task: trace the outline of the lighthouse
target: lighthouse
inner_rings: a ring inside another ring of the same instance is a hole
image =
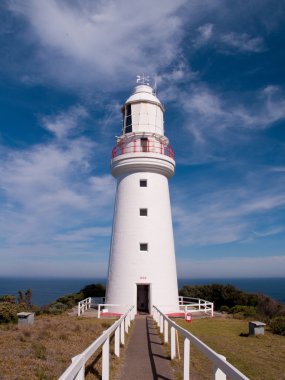
[[[135,305],[137,312],[151,313],[152,305],[161,307],[164,312],[172,313],[178,311],[178,292],[174,242],[168,179],[173,176],[175,167],[174,154],[168,139],[164,134],[164,108],[156,95],[147,78],[138,76],[137,84],[132,95],[128,98],[121,110],[123,116],[122,131],[112,152],[111,173],[116,178],[117,183],[109,261],[106,303],[118,305],[112,309],[119,313],[124,313],[127,306]]]

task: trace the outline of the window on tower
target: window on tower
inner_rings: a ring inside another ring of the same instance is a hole
[[[147,180],[145,179],[141,179],[140,182],[140,187],[147,187]]]
[[[126,106],[125,119],[125,133],[129,133],[132,132],[132,117],[131,110],[131,106],[130,104]]]
[[[141,142],[142,152],[147,152],[149,151],[148,140],[147,138],[141,138]]]
[[[141,208],[140,211],[140,216],[147,216],[148,214],[148,209],[146,208]]]
[[[148,251],[148,243],[140,243],[140,251],[144,251],[144,252]]]

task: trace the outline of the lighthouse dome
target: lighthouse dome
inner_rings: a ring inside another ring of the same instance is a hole
[[[164,109],[161,103],[154,93],[152,87],[146,84],[142,84],[136,86],[132,95],[127,100],[122,108],[123,118],[123,135],[131,133],[140,133],[138,134],[150,133],[163,136],[164,134],[163,115]]]
[[[155,96],[153,90],[151,86],[147,85],[139,85],[135,87],[134,92],[131,96],[127,99],[126,104],[139,101],[147,101],[151,102],[156,103],[162,107],[162,105],[158,98]]]

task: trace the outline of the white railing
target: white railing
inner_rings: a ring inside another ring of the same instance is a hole
[[[85,311],[91,307],[91,297],[89,297],[83,300],[78,303],[78,316],[79,316],[85,312]]]
[[[179,306],[181,310],[184,310],[184,313],[190,312],[192,313],[199,312],[210,313],[212,317],[214,314],[214,304],[211,302],[202,299],[190,297],[185,297],[179,296]]]
[[[189,332],[178,325],[163,313],[155,306],[153,306],[153,316],[159,327],[161,333],[164,337],[164,343],[169,343],[169,326],[170,328],[170,338],[171,360],[176,357],[176,336],[179,332],[184,338],[184,353],[183,376],[183,380],[190,380],[190,343],[200,350],[213,364],[213,380],[226,380],[228,375],[229,379],[238,380],[248,380],[248,378],[232,365],[226,361],[225,357],[217,353],[196,337]]]
[[[125,333],[128,333],[128,329],[130,325],[131,320],[133,320],[135,315],[135,310],[133,305],[124,315],[109,328],[98,338],[88,347],[80,354],[72,358],[72,363],[59,378],[58,380],[85,380],[85,364],[96,351],[102,346],[102,380],[109,380],[109,369],[110,353],[109,346],[110,338],[113,334],[115,335],[114,350],[115,355],[118,357],[120,356],[120,342],[123,346],[125,342]]]

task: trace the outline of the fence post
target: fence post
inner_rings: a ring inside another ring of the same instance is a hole
[[[102,380],[109,380],[109,335],[108,337],[103,345],[102,352]]]
[[[190,343],[189,339],[185,338],[184,341],[184,375],[183,379],[185,380],[189,380],[190,378]]]
[[[100,319],[101,310],[101,306],[99,303],[98,308],[98,319]]]
[[[80,370],[76,376],[74,380],[84,380],[85,378],[85,364],[83,360],[82,365],[82,366]],[[76,356],[71,359],[72,363],[80,356],[82,355],[80,354]]]
[[[222,370],[215,366],[214,365],[213,374],[213,379],[216,380],[226,380],[227,377],[226,376]],[[222,355],[219,355],[219,357],[225,361],[226,361],[226,357]]]
[[[171,360],[175,358],[176,356],[176,341],[175,332],[175,328],[171,326]]]
[[[164,322],[162,314],[160,314],[160,333],[163,333],[163,324]]]
[[[120,329],[121,335],[120,333],[121,337],[121,344],[124,345],[125,343],[125,338],[124,340],[125,336],[125,331],[124,324],[124,320],[123,318]]]
[[[114,351],[116,356],[119,357],[120,355],[120,327],[119,325],[115,331],[115,340]]]
[[[213,318],[214,314],[214,303],[211,303],[211,315]]]
[[[125,332],[128,333],[128,328],[127,315],[124,321],[125,327]]]
[[[164,322],[164,343],[168,343],[168,322],[166,319]]]
[[[81,312],[80,307],[80,301],[78,304],[78,316],[80,316],[80,310]]]

